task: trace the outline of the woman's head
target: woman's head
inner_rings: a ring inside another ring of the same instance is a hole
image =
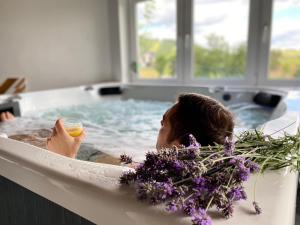
[[[233,115],[219,102],[207,96],[196,94],[182,94],[178,97],[178,101],[165,113],[161,122],[161,128],[158,136],[156,148],[159,149],[166,147],[171,147],[174,145],[183,145],[187,146],[189,143],[189,134],[193,135],[201,145],[214,145],[214,143],[223,144],[226,136],[231,137],[234,128]]]

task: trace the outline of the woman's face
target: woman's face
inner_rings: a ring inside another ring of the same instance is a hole
[[[158,136],[156,145],[156,149],[159,150],[163,148],[167,148],[175,146],[179,146],[179,141],[175,140],[174,140],[170,142],[169,140],[169,136],[171,132],[172,126],[171,128],[170,115],[175,112],[176,108],[175,109],[176,103],[175,105],[165,112],[161,121],[161,128],[160,128]]]

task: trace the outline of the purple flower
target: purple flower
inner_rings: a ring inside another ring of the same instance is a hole
[[[126,164],[128,164],[132,163],[132,157],[129,156],[125,154],[121,154],[123,155],[120,155],[120,161]]]
[[[211,225],[212,221],[205,209],[210,203],[209,207],[214,207],[227,218],[232,216],[234,207],[233,202],[248,198],[242,186],[243,182],[249,178],[250,174],[259,170],[259,166],[239,151],[235,151],[235,143],[227,137],[223,146],[210,147],[200,150],[200,145],[193,135],[189,135],[189,146],[182,149],[163,149],[158,152],[148,152],[146,156],[146,160],[136,168],[135,172],[125,172],[120,179],[120,184],[130,184],[134,182],[137,196],[140,200],[144,200],[149,203],[156,204],[164,203],[165,207],[168,212],[175,212],[179,211],[191,216],[193,225]],[[124,162],[130,163],[133,159],[123,154],[120,159]],[[252,202],[257,214],[261,213],[261,209],[256,202]]]
[[[201,146],[197,141],[195,137],[191,134],[189,134],[189,144],[188,148],[195,148],[199,149]]]
[[[231,201],[229,201],[229,203],[228,201],[226,205],[224,205],[223,209],[222,207],[222,212],[226,219],[230,218],[232,216],[233,212],[233,205]]]
[[[120,183],[123,184],[129,185],[131,183],[135,182],[137,177],[135,172],[131,171],[128,171],[124,173],[123,174],[120,178]]]
[[[239,181],[247,181],[250,175],[250,168],[247,168],[245,164],[246,164],[245,158],[243,157],[235,157],[229,160],[230,164],[235,165],[236,169],[235,174],[235,178]]]
[[[238,167],[243,166],[245,162],[245,158],[240,156],[236,156],[230,159],[229,163]]]
[[[159,159],[159,157],[157,153],[155,152],[147,152],[146,154],[146,158],[145,163],[144,161],[145,166],[151,165],[155,165],[156,163]]]
[[[176,197],[184,196],[187,192],[188,191],[188,187],[184,185],[182,185],[178,187],[174,187],[173,196]]]
[[[249,168],[251,173],[255,173],[259,172],[260,168],[258,164],[250,160],[246,160],[245,165]]]
[[[178,211],[180,207],[178,205],[175,201],[170,201],[172,202],[167,203],[167,207],[166,210],[170,212],[174,212]]]
[[[250,169],[244,166],[245,167],[241,167],[237,169],[237,174],[236,172],[237,178],[236,176],[237,180],[242,181],[247,181],[250,175]]]
[[[226,138],[224,144],[224,154],[225,156],[229,156],[233,155],[233,153],[235,149],[235,144],[232,140],[227,137]]]
[[[193,179],[193,183],[194,183],[193,189],[195,193],[195,197],[197,197],[201,196],[207,192],[214,191],[210,188],[212,188],[212,185],[208,182],[207,182],[205,178],[201,177],[197,177]]]
[[[140,200],[146,200],[148,197],[148,195],[151,190],[151,186],[150,182],[139,182],[137,185],[137,198]]]
[[[181,172],[184,168],[184,163],[182,161],[176,160],[173,162],[173,167],[176,172]]]
[[[182,207],[184,212],[188,215],[190,216],[194,215],[195,212],[196,214],[196,207],[195,200],[192,198],[189,199],[184,202]]]
[[[198,186],[204,186],[205,182],[205,178],[201,177],[197,177],[193,179],[193,182]]]
[[[244,200],[248,199],[247,198],[246,194],[242,187],[234,187],[236,188],[232,188],[230,192],[229,191],[228,196],[231,200],[235,201],[238,201],[242,199]]]
[[[261,214],[262,212],[262,210],[259,206],[257,202],[253,201],[253,204],[256,214]]]
[[[139,163],[136,167],[135,169],[137,170],[141,170],[144,166],[144,163]]]
[[[204,209],[200,208],[198,211],[193,214],[193,218],[192,221],[193,225],[212,225],[212,222],[210,217],[209,217]]]
[[[171,182],[157,182],[154,181],[150,182],[139,182],[137,188],[137,195],[140,200],[150,199],[151,203],[155,204],[163,202],[172,197],[174,192],[174,188]]]
[[[193,148],[191,148],[187,150],[187,159],[192,160],[194,160],[197,156],[197,149]]]

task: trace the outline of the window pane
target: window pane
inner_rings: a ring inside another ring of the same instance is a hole
[[[273,4],[273,13],[272,32],[271,47],[269,67],[269,78],[274,79],[291,79],[300,78],[300,0],[275,0]]]
[[[194,63],[193,67],[194,71],[194,76],[198,78],[204,78],[223,79],[228,77],[239,78],[243,78],[245,75],[246,63],[249,16],[249,10],[250,0],[194,0],[194,21],[193,25],[194,33]]]
[[[149,0],[147,1],[142,1],[137,4],[137,30],[138,52],[138,59],[137,65],[139,78],[146,79],[171,78],[175,76],[176,58],[176,0]]]

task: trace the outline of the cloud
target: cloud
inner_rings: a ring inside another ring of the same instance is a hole
[[[275,35],[272,40],[272,46],[275,48],[287,48],[291,49],[300,48],[299,39],[300,41],[300,29],[296,30],[292,30],[279,35]]]
[[[210,4],[223,3],[228,2],[230,3],[235,2],[240,0],[196,0],[196,2],[195,0],[196,4]],[[245,3],[247,3],[250,1],[248,0],[244,0]]]
[[[212,33],[223,37],[231,45],[236,45],[247,41],[248,34],[248,30],[249,1],[240,0],[228,1],[223,1],[219,3],[209,4],[202,4],[203,0],[197,1],[194,10],[194,38],[195,42],[202,45],[206,45],[206,36]],[[246,1],[248,4],[245,4]]]
[[[168,26],[176,23],[176,13],[177,9],[176,2],[175,0],[166,0],[160,1],[162,0],[157,0],[155,1],[151,1],[150,3],[153,3],[153,10],[151,10],[152,14],[150,19],[151,25],[152,26],[162,26]],[[146,23],[149,21],[146,21],[144,17],[146,9],[147,4],[149,4],[149,2],[146,1],[147,2],[141,2],[137,4],[138,19],[139,23]]]
[[[299,8],[300,6],[300,1],[298,0],[275,0],[274,5],[274,9],[278,12],[283,11],[289,9]]]
[[[276,0],[274,7],[274,12],[272,28],[272,36],[271,47],[278,49],[300,49],[300,15],[299,17],[300,11],[300,3],[292,0],[282,0],[280,1]]]
[[[200,27],[210,26],[221,23],[226,17],[226,15],[222,15],[214,17],[206,18],[203,20],[195,22],[194,26],[197,28]]]

